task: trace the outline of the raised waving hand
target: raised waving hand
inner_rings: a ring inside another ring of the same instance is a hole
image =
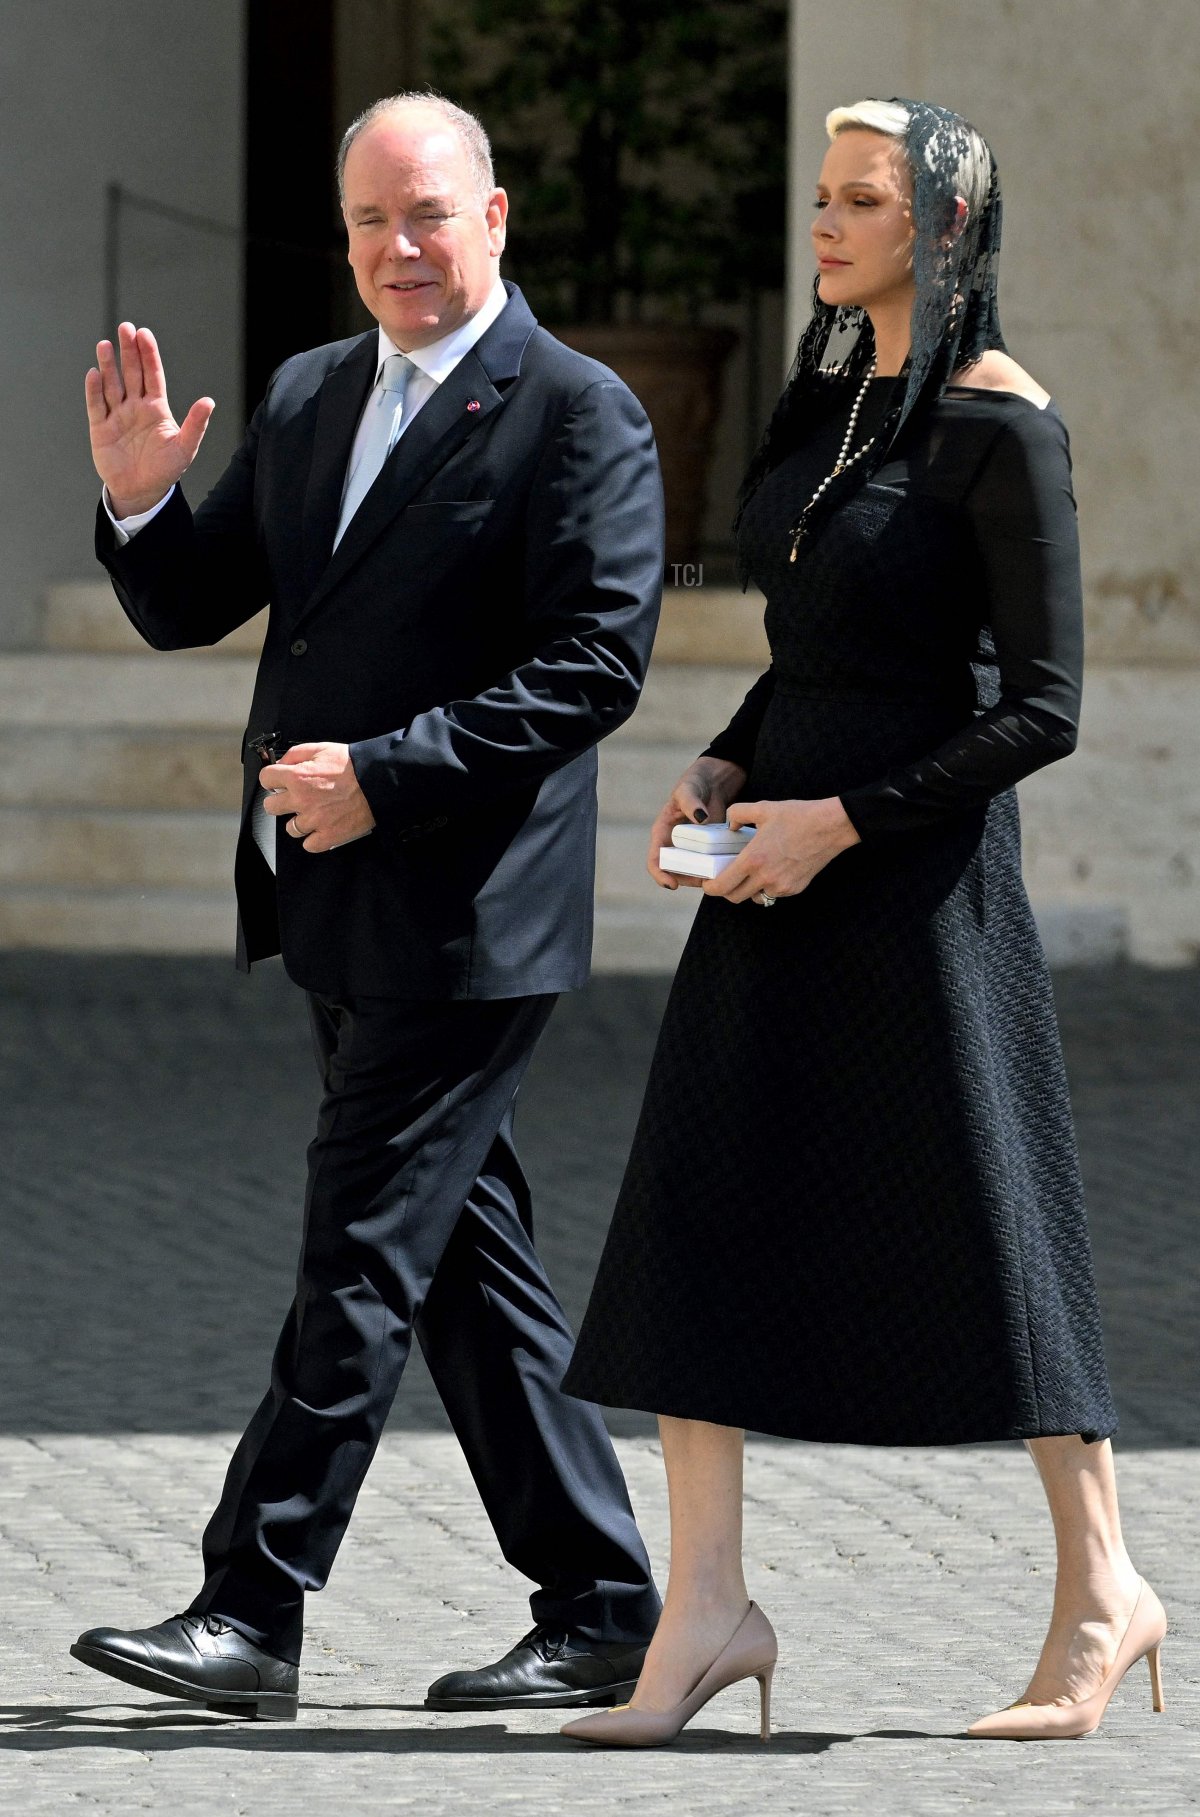
[[[119,355],[109,340],[97,343],[97,365],[86,374],[85,388],[93,462],[106,487],[114,516],[126,517],[149,509],[161,500],[194,460],[216,404],[205,396],[194,402],[181,424],[176,423],[168,404],[162,360],[153,332],[124,321],[118,327]]]

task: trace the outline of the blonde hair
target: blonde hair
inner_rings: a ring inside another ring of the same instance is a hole
[[[908,108],[897,102],[864,99],[851,105],[834,108],[826,115],[825,127],[831,142],[843,131],[854,129],[870,130],[900,141],[906,142],[911,117]],[[965,201],[971,217],[982,210],[988,196],[991,178],[991,154],[981,135],[964,120],[955,132],[960,142],[952,148],[957,153],[956,188]],[[932,171],[939,151],[935,136],[926,148],[925,159]]]

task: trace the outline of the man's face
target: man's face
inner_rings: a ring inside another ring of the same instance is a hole
[[[382,117],[359,133],[347,152],[344,174],[344,215],[349,236],[349,257],[360,296],[373,317],[402,351],[419,348],[452,331],[478,311],[492,287],[505,241],[507,197],[501,188],[481,202],[473,185],[465,148],[457,133],[439,116],[414,104]]]

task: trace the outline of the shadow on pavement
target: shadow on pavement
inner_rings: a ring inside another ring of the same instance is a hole
[[[290,1298],[305,1162],[317,1087],[302,996],[274,960],[244,978],[225,959],[0,953],[4,1240],[0,1311],[0,1431],[201,1433],[240,1430],[265,1385],[271,1347]],[[1117,1447],[1194,1445],[1200,1441],[1200,1356],[1195,1345],[1200,1144],[1195,1082],[1200,1073],[1200,969],[1170,972],[1119,966],[1058,972],[1056,987],[1083,1161],[1110,1368],[1121,1422]],[[615,1199],[669,980],[604,975],[560,1002],[521,1093],[517,1134],[535,1190],[540,1248],[568,1315],[578,1324]],[[393,1414],[393,1425],[443,1431],[447,1425],[420,1358],[414,1355]],[[654,1431],[648,1415],[611,1413],[615,1433]]]
[[[509,1731],[501,1712],[480,1723],[399,1728],[382,1724],[374,1727],[337,1727],[305,1724],[303,1713],[403,1711],[403,1704],[305,1705],[298,1724],[235,1722],[190,1710],[186,1704],[164,1703],[156,1711],[119,1717],[74,1703],[62,1705],[0,1706],[0,1755],[8,1748],[27,1754],[77,1748],[128,1750],[144,1754],[200,1748],[283,1755],[321,1753],[505,1754],[558,1752],[565,1760],[596,1751],[557,1734],[557,1723],[570,1719],[570,1710],[542,1712],[548,1727],[538,1732]],[[755,1727],[746,1733],[691,1725],[672,1746],[672,1753],[761,1754],[765,1751],[815,1754],[874,1735],[890,1737],[952,1739],[959,1731],[874,1731],[840,1734],[773,1729],[769,1743],[762,1743]]]

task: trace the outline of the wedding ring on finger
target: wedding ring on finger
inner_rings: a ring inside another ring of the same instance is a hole
[[[765,891],[759,892],[755,899],[763,906],[771,906],[775,904],[777,900],[776,896]]]

